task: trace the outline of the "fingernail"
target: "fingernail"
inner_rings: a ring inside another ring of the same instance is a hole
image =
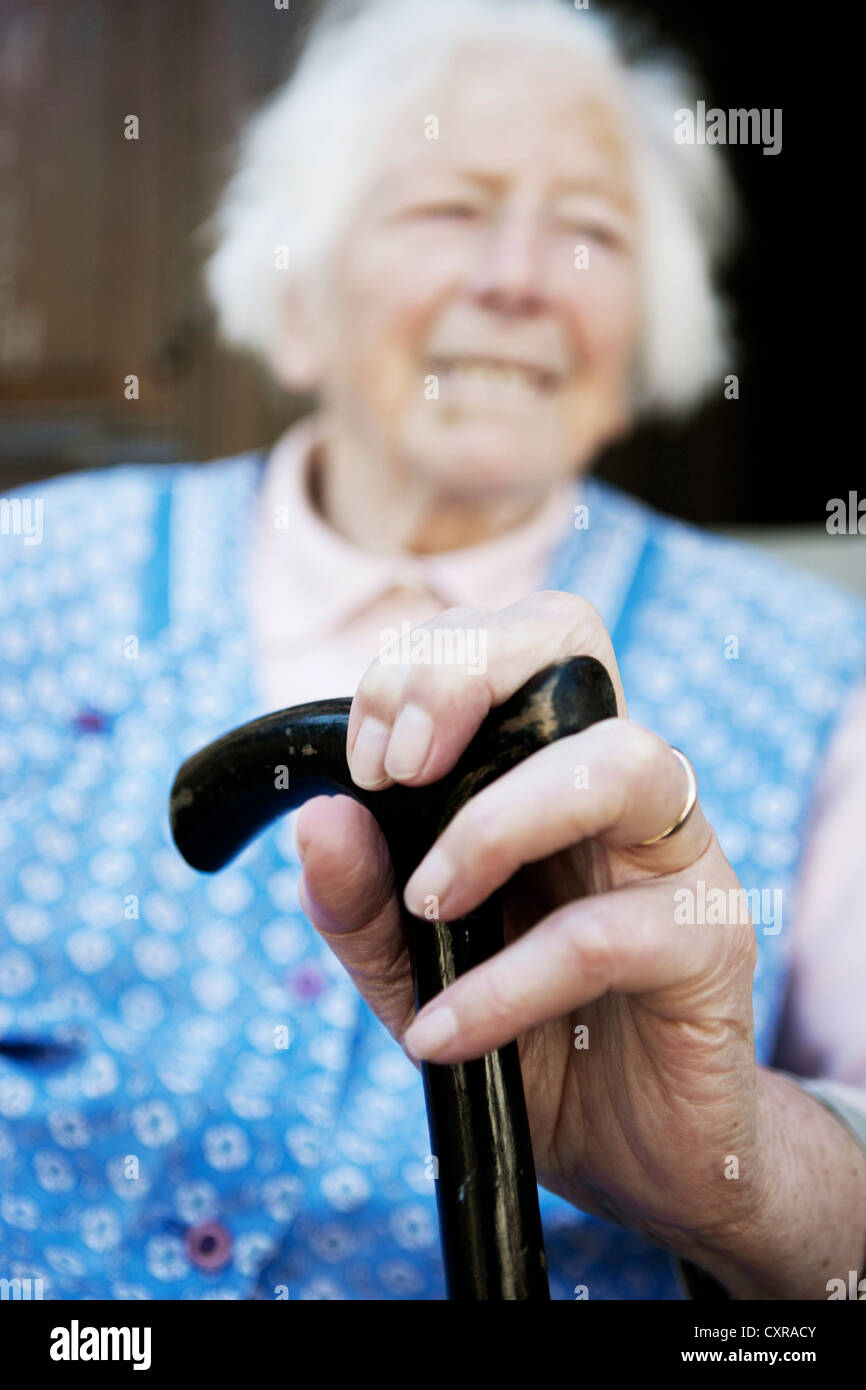
[[[404,892],[404,900],[411,913],[420,916],[424,916],[427,898],[433,897],[437,899],[438,906],[437,917],[441,915],[441,904],[452,884],[453,872],[451,864],[441,850],[434,846],[410,878]]]
[[[441,1050],[456,1036],[459,1030],[458,1020],[453,1010],[445,1004],[436,1007],[429,1012],[420,1014],[413,1022],[404,1037],[404,1041],[410,1052],[417,1058],[427,1058]]]
[[[374,789],[388,780],[384,770],[384,755],[391,732],[390,727],[372,716],[367,716],[362,722],[354,747],[351,759],[351,773],[355,783],[368,789]]]
[[[414,776],[420,771],[427,757],[433,737],[434,727],[431,717],[423,710],[411,702],[402,707],[393,727],[384,762],[385,769],[391,778],[405,778]]]

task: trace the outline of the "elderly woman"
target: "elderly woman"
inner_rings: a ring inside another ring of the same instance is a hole
[[[8,1264],[60,1297],[437,1299],[443,1295],[429,1141],[416,1060],[462,1061],[519,1040],[553,1297],[672,1299],[709,1290],[732,1298],[823,1299],[862,1275],[866,1237],[866,1038],[861,1013],[864,919],[838,829],[853,820],[865,779],[851,779],[866,642],[863,606],[830,585],[669,519],[587,476],[601,449],[647,413],[687,411],[733,369],[710,269],[730,222],[718,151],[673,140],[675,112],[691,99],[675,63],[626,60],[611,25],[553,0],[373,1],[321,18],[292,77],[252,121],[219,213],[208,280],[228,339],[258,351],[287,388],[315,391],[319,407],[265,454],[169,468],[124,467],[44,484],[44,543],[4,535],[3,721],[5,940],[0,951],[0,1228]],[[508,946],[414,1015],[389,853],[371,815],[349,797],[317,798],[249,847],[229,871],[209,879],[187,870],[171,844],[165,808],[177,763],[226,729],[273,708],[354,691],[347,751],[359,787],[426,786],[449,771],[487,714],[544,665],[578,653],[598,657],[614,681],[619,714],[531,755],[465,805],[407,885],[408,908],[454,918],[504,887]],[[436,631],[464,634],[466,660],[436,660]]]

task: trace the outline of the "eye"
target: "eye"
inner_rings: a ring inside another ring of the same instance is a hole
[[[562,224],[569,234],[584,240],[591,240],[606,246],[617,247],[621,245],[621,237],[612,227],[599,223],[576,219],[564,219]]]
[[[455,201],[451,202],[432,203],[420,206],[415,211],[416,215],[439,218],[448,218],[456,220],[464,220],[475,216],[478,208],[468,203]]]

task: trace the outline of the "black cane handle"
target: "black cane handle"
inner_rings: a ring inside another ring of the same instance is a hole
[[[220,869],[270,823],[317,794],[349,794],[373,812],[389,846],[400,900],[407,880],[447,824],[472,795],[542,746],[617,714],[615,693],[606,669],[592,657],[566,660],[537,673],[505,703],[490,712],[453,770],[435,784],[418,788],[395,785],[375,793],[359,787],[351,779],[345,754],[350,698],[320,701],[269,714],[232,731],[189,758],[178,771],[171,794],[170,815],[175,844],[190,865],[207,873]],[[549,1292],[531,1142],[516,1042],[478,1059],[455,1065],[421,1063],[433,1155],[437,1161],[436,1189],[446,1282],[450,1299],[548,1299]],[[416,918],[402,908],[418,1009],[463,973],[503,948],[501,900],[498,892],[466,917],[449,923]]]

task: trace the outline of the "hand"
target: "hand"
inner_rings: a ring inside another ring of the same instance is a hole
[[[486,715],[546,664],[584,653],[603,661],[615,686],[619,715],[540,750],[476,795],[455,817],[410,880],[404,897],[410,910],[423,917],[426,898],[436,895],[441,920],[464,915],[503,885],[506,949],[431,1000],[414,1021],[411,977],[387,849],[372,816],[350,798],[315,799],[298,814],[297,836],[304,863],[302,904],[367,1001],[408,1053],[440,1062],[469,1060],[517,1038],[539,1182],[583,1209],[610,1218],[708,1266],[753,1265],[752,1246],[767,1235],[768,1194],[778,1186],[776,1107],[754,1062],[752,983],[758,948],[751,923],[684,926],[675,921],[678,888],[737,889],[739,884],[698,804],[678,832],[648,847],[640,843],[676,822],[686,798],[686,773],[664,739],[629,721],[613,647],[597,611],[576,597],[548,591],[497,612],[452,609],[423,626],[482,629],[488,644],[484,674],[454,665],[394,665],[376,660],[364,676],[353,702],[346,742],[353,778],[366,787],[435,782],[453,766]]]

